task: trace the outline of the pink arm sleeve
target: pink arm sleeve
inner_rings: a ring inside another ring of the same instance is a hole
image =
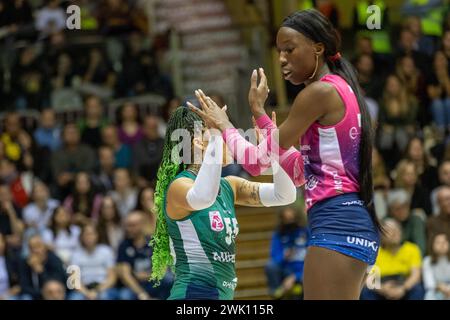
[[[257,147],[243,138],[235,128],[225,130],[223,134],[224,139],[231,151],[234,157],[244,168],[248,173],[254,176],[260,175],[263,171],[270,167],[270,155],[272,151],[280,157],[279,161],[281,166],[290,177],[296,186],[299,187],[305,183],[303,162],[301,154],[298,150],[293,147],[287,150],[280,147],[276,144],[272,142],[272,131],[277,127],[266,114],[256,120],[258,127],[262,129],[266,129],[267,139],[264,139]]]

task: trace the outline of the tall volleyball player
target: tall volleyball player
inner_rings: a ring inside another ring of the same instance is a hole
[[[237,146],[246,144],[246,153],[263,158],[277,153],[280,157],[280,163],[297,186],[305,184],[305,195],[311,238],[304,268],[304,299],[358,299],[369,266],[374,264],[378,253],[380,226],[374,211],[371,164],[372,130],[368,112],[353,68],[339,53],[340,39],[331,22],[319,12],[313,9],[297,12],[287,17],[278,32],[276,42],[284,78],[296,85],[303,84],[307,86],[297,96],[287,118],[277,130],[263,109],[268,93],[267,80],[263,70],[259,69],[260,81],[258,85],[258,71],[253,71],[249,96],[250,107],[259,127],[269,130],[267,138],[257,147],[247,142],[234,128],[224,111],[200,91],[198,95],[202,104],[202,110],[195,110],[206,121],[222,131],[224,138],[236,157],[240,158]],[[257,174],[265,168],[265,160],[254,164],[248,163],[243,166],[252,174]],[[300,152],[293,147],[300,143]]]
[[[221,178],[225,145],[219,130],[206,130],[200,117],[187,108],[179,107],[171,117],[168,123],[162,160],[157,175],[158,179],[156,188],[155,201],[158,217],[155,235],[152,242],[154,249],[152,260],[152,279],[158,281],[162,279],[168,266],[175,265],[175,280],[169,299],[203,300],[214,299],[233,299],[237,281],[235,270],[235,241],[239,228],[235,213],[235,205],[259,207],[266,206],[280,206],[292,203],[296,198],[296,188],[287,174],[273,162],[274,170],[273,183],[258,183],[232,176]],[[185,151],[192,155],[198,152],[203,156],[201,164],[194,162],[195,157],[187,157]],[[180,157],[181,152],[185,153]]]

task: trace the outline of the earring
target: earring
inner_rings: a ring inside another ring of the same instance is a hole
[[[315,53],[316,59],[316,64],[315,69],[312,75],[308,78],[309,80],[315,77],[316,73],[317,73],[318,65],[318,61],[319,53]]]

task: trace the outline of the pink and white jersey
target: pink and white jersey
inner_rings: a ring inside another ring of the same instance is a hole
[[[359,192],[359,184],[358,180],[359,172],[359,151],[361,127],[361,120],[360,111],[356,96],[351,88],[343,78],[337,75],[330,74],[323,77],[320,81],[326,82],[332,84],[336,89],[343,101],[345,106],[345,114],[343,119],[339,123],[329,126],[320,125],[319,122],[315,122],[302,137],[300,143],[300,150],[304,164],[304,173],[306,181],[305,188],[305,200],[308,209],[317,202],[340,194],[352,192]]]

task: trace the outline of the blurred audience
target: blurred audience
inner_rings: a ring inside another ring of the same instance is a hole
[[[280,221],[278,229],[272,236],[270,260],[266,267],[266,272],[270,294],[275,298],[278,299],[288,296],[294,296],[301,297],[303,292],[303,266],[306,253],[308,237],[308,230],[300,225],[298,214],[293,207],[285,207],[280,214]]]

